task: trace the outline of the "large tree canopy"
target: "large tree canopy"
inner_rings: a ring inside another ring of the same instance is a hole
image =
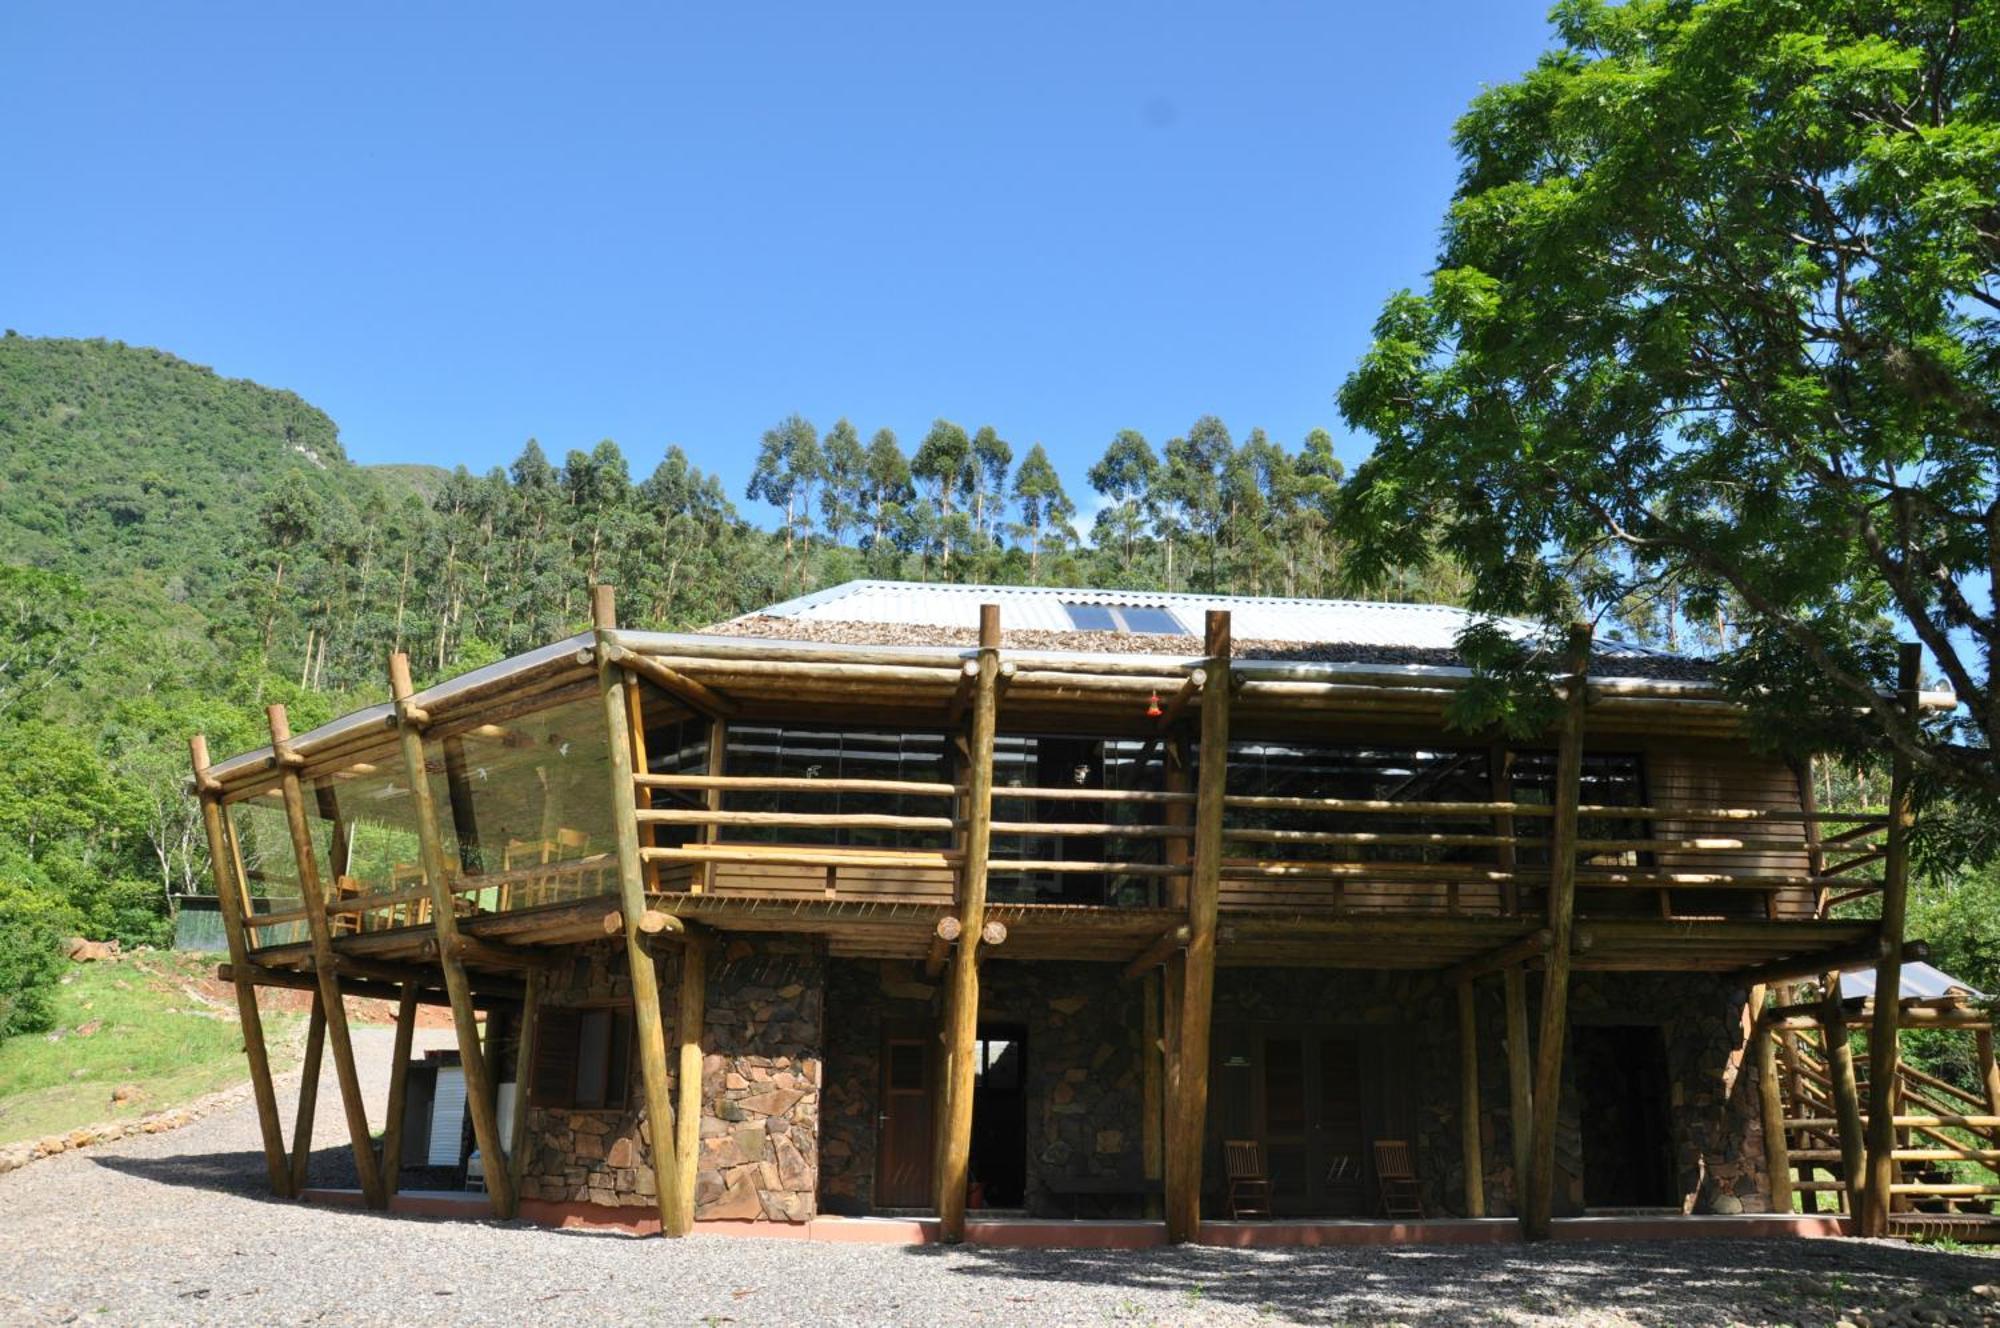
[[[1560,42],[1523,80],[1483,93],[1456,127],[1463,169],[1428,289],[1389,300],[1366,358],[1341,389],[1342,414],[1377,444],[1341,497],[1341,522],[1362,572],[1421,559],[1432,539],[1472,574],[1474,607],[1550,621],[1656,598],[1696,621],[1724,620],[1720,673],[1779,732],[1816,744],[1895,745],[1948,788],[2000,792],[1991,750],[2000,712],[1988,665],[2000,635],[1991,592],[2000,572],[2000,263],[2000,6],[1968,0],[1635,0],[1621,6],[1570,0],[1553,11]],[[1955,719],[1919,732],[1886,699],[1898,635],[1919,638],[1963,703]]]

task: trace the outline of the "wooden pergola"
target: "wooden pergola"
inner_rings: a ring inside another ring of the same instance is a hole
[[[662,1231],[683,1235],[694,1223],[706,958],[719,935],[779,932],[822,937],[830,953],[910,960],[947,979],[935,1202],[945,1240],[963,1237],[982,959],[1111,961],[1147,991],[1146,1170],[1163,1178],[1168,1236],[1191,1241],[1199,1229],[1212,1015],[1218,965],[1436,969],[1454,986],[1459,1016],[1467,1214],[1483,1215],[1474,983],[1498,975],[1504,986],[1509,1093],[1514,1113],[1524,1235],[1547,1238],[1553,1209],[1556,1116],[1574,970],[1741,973],[1761,1009],[1766,990],[1863,960],[1876,964],[1878,990],[1896,991],[1903,957],[1911,778],[1899,757],[1888,816],[1819,813],[1804,780],[1794,807],[1588,806],[1581,801],[1586,734],[1732,737],[1741,712],[1707,686],[1674,681],[1591,677],[1589,629],[1573,628],[1555,688],[1563,701],[1550,800],[1416,803],[1232,793],[1226,760],[1191,760],[1189,750],[1227,751],[1230,735],[1302,722],[1441,728],[1463,671],[1235,660],[1227,611],[1210,612],[1198,657],[1069,655],[1004,649],[998,607],[984,606],[975,648],[846,647],[621,631],[610,587],[596,587],[591,632],[419,692],[400,653],[389,660],[390,700],[295,738],[281,706],[270,707],[270,747],[213,765],[200,736],[190,746],[216,880],[272,1189],[297,1194],[312,1128],[308,1093],[287,1152],[257,1009],[259,985],[311,989],[308,1074],[330,1047],[364,1200],[382,1208],[398,1174],[405,1065],[418,1004],[451,1008],[477,1145],[485,1159],[493,1212],[517,1212],[525,1096],[503,1141],[479,1010],[520,1010],[520,1045],[531,1058],[545,970],[561,947],[613,937],[627,955]],[[466,744],[495,739],[524,716],[589,700],[602,707],[609,851],[496,871],[467,871],[442,827],[459,817]],[[782,790],[800,780],[724,773],[729,725],[828,707],[853,722],[905,723],[918,713],[962,736],[951,781],[810,780],[811,787],[937,799],[937,817],[732,811],[729,793]],[[1164,765],[1160,789],[994,789],[995,743],[1003,712],[1029,724],[1142,736]],[[309,817],[339,815],[330,780],[399,768],[421,857],[421,880],[351,893],[339,835],[323,880]],[[1886,1231],[1897,1118],[1887,1098],[1897,1078],[1894,1004],[1876,1018],[1867,1146],[1841,1156],[1867,1235]],[[230,807],[255,797],[283,805],[301,896],[295,908],[258,912]],[[380,1151],[372,1140],[341,996],[385,996],[399,1002],[397,1061]],[[1001,873],[1086,871],[1144,885],[1143,906],[994,902],[988,880]],[[995,856],[995,839],[1111,832],[1161,845],[1156,860],[1085,862]],[[949,837],[940,850],[777,845],[726,838],[729,828],[824,828],[830,824]],[[648,700],[711,726],[706,772],[655,773],[646,752]],[[1097,825],[996,819],[994,801],[1058,796],[1142,804],[1157,820]],[[1240,818],[1273,810],[1345,818],[1427,815],[1470,821],[1466,831],[1262,830]],[[1761,918],[1677,912],[1673,892],[1753,891],[1769,904]],[[1579,916],[1578,889],[1658,897],[1658,915]],[[1756,854],[1771,823],[1792,824],[1804,869],[1770,870]],[[667,1027],[653,957],[671,948],[681,955],[676,1019]],[[1488,862],[1370,859],[1384,847],[1486,854]],[[1644,839],[1587,837],[1583,822],[1611,816],[1653,829]],[[531,882],[555,899],[525,907],[467,905]],[[1879,891],[1881,920],[1834,917],[1835,902]],[[695,810],[655,806],[663,789],[700,795]],[[1917,706],[1915,652],[1907,651],[1900,699]],[[1540,1010],[1531,1018],[1527,978],[1542,972]],[[1304,843],[1322,857],[1281,857],[1266,850]],[[664,828],[695,832],[688,843],[657,843]],[[432,785],[441,772],[451,805],[441,812]],[[1804,899],[1805,915],[1784,914],[1779,899]],[[301,939],[262,939],[303,922]]]

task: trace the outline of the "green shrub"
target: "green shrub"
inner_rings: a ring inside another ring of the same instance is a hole
[[[15,879],[11,862],[0,863],[0,1042],[17,1034],[45,1031],[53,1022],[55,989],[66,962],[62,948],[65,937],[75,929],[76,917],[61,901],[33,885]]]

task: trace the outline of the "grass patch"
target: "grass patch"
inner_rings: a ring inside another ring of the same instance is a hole
[[[202,991],[201,982],[213,976],[214,958],[169,952],[138,953],[115,961],[73,965],[66,972],[56,1000],[57,1027],[51,1033],[17,1036],[0,1045],[0,1145],[99,1123],[133,1119],[186,1102],[245,1080],[247,1069],[234,1002]],[[287,1069],[297,1060],[291,1043],[298,1016],[266,1011],[264,1022],[274,1068]],[[138,1091],[129,1102],[113,1103],[113,1092],[124,1084]]]

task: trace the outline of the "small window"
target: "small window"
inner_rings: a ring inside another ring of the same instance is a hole
[[[621,1109],[627,1104],[634,1022],[630,1006],[605,1006],[578,1008],[545,1008],[540,1015],[539,1045],[532,1085],[535,1105],[593,1111]]]
[[[1082,631],[1117,632],[1120,627],[1110,607],[1098,604],[1066,603],[1064,606],[1074,627]]]
[[[1192,635],[1166,607],[1154,605],[1119,605],[1064,601],[1063,606],[1075,628],[1082,631],[1097,631],[1133,634]]]

